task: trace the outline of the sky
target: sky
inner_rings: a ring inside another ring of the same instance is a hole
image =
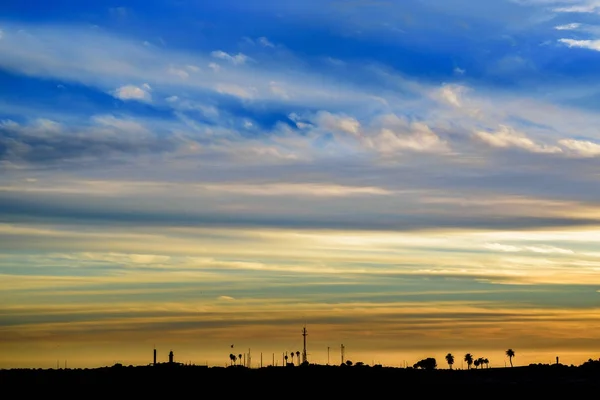
[[[579,365],[600,352],[600,0],[282,0],[278,1],[128,0],[113,1],[32,0],[1,2],[0,11],[0,367],[95,367],[115,364],[147,365],[156,346],[159,363],[173,350],[176,361],[222,366],[229,363],[229,354],[251,352],[253,365],[280,363],[284,352],[302,351],[301,329],[306,325],[309,361],[339,363],[342,343],[348,360],[392,366],[409,365],[432,356],[445,368],[444,355],[454,353],[458,368],[465,353],[487,358],[493,368],[507,365],[506,348],[515,349],[515,365],[556,362]]]

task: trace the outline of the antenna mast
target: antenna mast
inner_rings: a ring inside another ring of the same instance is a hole
[[[307,359],[306,342],[307,332],[306,325],[303,329],[302,333],[303,339],[303,344],[302,363],[304,364],[308,363]]]
[[[345,347],[342,343],[341,345],[341,363],[344,364],[345,358]]]

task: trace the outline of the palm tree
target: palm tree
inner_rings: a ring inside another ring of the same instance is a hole
[[[294,363],[294,358],[295,354],[292,350],[291,355],[291,362],[293,366]]]
[[[485,359],[484,357],[483,362],[486,366],[486,368],[489,368],[489,361],[486,357]]]
[[[448,353],[445,357],[446,360],[448,364],[451,370],[454,363],[454,356],[450,353]]]
[[[300,365],[301,364],[300,359],[300,353],[301,355],[300,351],[297,351],[296,353],[298,365]]]
[[[288,356],[287,354],[284,356],[286,367],[288,363],[287,364]]]
[[[509,358],[510,364],[512,368],[513,366],[512,359],[515,355],[515,351],[509,348],[506,352],[506,356],[510,357]]]
[[[233,361],[234,363],[236,357],[235,356],[235,355],[230,353],[229,357],[230,359],[230,364],[233,365]]]
[[[241,366],[242,360],[242,354],[240,354],[238,355],[238,359],[240,363]]]
[[[472,364],[473,364],[473,356],[469,353],[467,353],[464,357],[464,361],[467,363],[468,367],[468,369],[470,369]]]
[[[477,369],[480,364],[480,359],[475,359],[473,362],[476,368]]]

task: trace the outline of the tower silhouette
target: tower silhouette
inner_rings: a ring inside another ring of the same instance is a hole
[[[302,363],[304,364],[308,363],[307,359],[306,342],[307,332],[306,325],[303,329],[302,333],[303,339],[303,346],[302,359]]]

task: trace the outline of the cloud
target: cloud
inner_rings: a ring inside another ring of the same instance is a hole
[[[159,137],[150,132],[139,122],[129,119],[121,119],[111,115],[98,115],[91,118],[87,124],[67,126],[50,120],[39,119],[25,125],[10,123],[3,123],[0,127],[0,160],[5,160],[20,164],[42,164],[71,163],[76,160],[98,161],[115,156],[128,154],[159,153],[173,151],[184,143],[175,137]]]
[[[581,4],[572,5],[560,7],[556,7],[552,9],[554,12],[565,13],[598,13],[600,10],[600,5],[594,1],[584,0],[582,1],[577,1],[581,3]]]
[[[230,296],[226,296],[222,295],[224,296],[220,296],[216,299],[224,301],[233,301],[236,299]]]
[[[357,136],[359,134],[360,124],[356,119],[348,116],[342,115],[335,115],[331,113],[324,111],[320,111],[316,116],[314,122],[326,129],[338,132],[341,132]]]
[[[186,79],[189,77],[189,73],[186,71],[182,69],[173,67],[172,66],[168,68],[167,72],[170,74],[177,76],[182,79]]]
[[[178,101],[179,99],[179,97],[174,95],[173,96],[167,97],[165,100],[168,102],[173,103]]]
[[[217,84],[215,88],[218,93],[225,94],[245,99],[251,99],[255,97],[256,89],[251,87],[243,87],[239,85],[231,84]]]
[[[461,99],[462,95],[469,90],[464,86],[455,84],[444,84],[439,90],[438,95],[441,100],[446,103],[453,106],[458,108],[462,107],[462,103]]]
[[[210,68],[215,72],[219,72],[221,68],[220,65],[219,65],[215,63],[209,63],[208,66]]]
[[[600,144],[588,141],[577,140],[573,139],[562,139],[558,141],[559,145],[563,147],[576,156],[583,157],[595,157],[600,155]]]
[[[120,87],[113,92],[113,96],[122,100],[132,100],[147,101],[151,101],[151,96],[148,90],[149,86],[143,88],[133,85],[126,85]]]
[[[573,30],[577,29],[582,25],[579,23],[570,23],[568,24],[556,26],[555,27],[554,29],[559,30]]]
[[[516,148],[528,151],[534,153],[547,153],[551,154],[558,153],[562,153],[562,148],[555,146],[550,146],[539,144],[535,142],[524,134],[519,132],[508,126],[501,125],[498,131],[492,132],[479,131],[475,133],[474,137],[481,142],[496,148]]]
[[[266,37],[261,37],[257,39],[258,43],[264,47],[275,47],[275,45],[269,41]]]
[[[211,53],[212,57],[229,61],[233,63],[233,64],[240,65],[246,63],[249,59],[250,58],[245,55],[239,52],[237,55],[231,55],[223,51],[219,50],[218,51],[214,51]]]
[[[570,48],[582,48],[596,51],[600,51],[600,40],[583,40],[567,39],[559,39],[559,42],[566,44]]]

